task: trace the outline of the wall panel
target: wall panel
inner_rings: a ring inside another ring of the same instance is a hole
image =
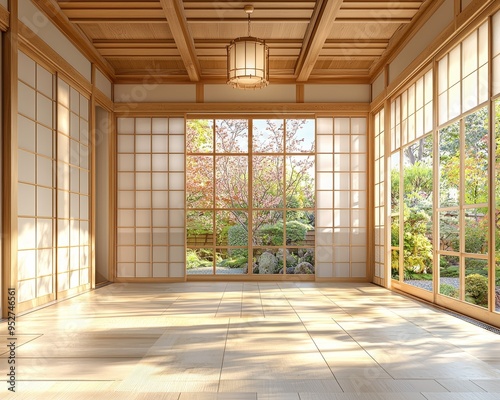
[[[54,108],[55,110],[54,75],[23,53],[19,51],[18,86],[19,90],[18,119],[18,229],[18,255],[19,303],[25,303],[55,295],[55,242],[54,238],[55,218],[54,198],[55,192],[54,156],[55,136]]]

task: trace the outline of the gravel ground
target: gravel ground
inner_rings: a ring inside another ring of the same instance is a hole
[[[223,274],[234,275],[239,275],[243,274],[243,269],[241,268],[230,268],[216,267],[216,274],[219,275]],[[192,275],[196,274],[201,275],[211,275],[213,271],[213,267],[198,267],[200,268],[196,268],[188,269],[187,272],[188,275]]]
[[[422,280],[405,280],[404,282],[407,284],[427,290],[432,291],[433,287],[433,283],[432,281]],[[459,278],[458,278],[442,277],[444,278],[440,278],[440,283],[443,284],[447,284],[452,286],[458,289],[459,287]]]

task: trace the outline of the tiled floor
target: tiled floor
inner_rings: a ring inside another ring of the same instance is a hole
[[[500,336],[376,286],[368,284],[323,284],[307,282],[259,283],[192,282],[175,284],[114,284],[23,316],[18,320],[17,379],[17,394],[7,392],[7,324],[0,322],[0,372],[4,383],[0,383],[0,398],[43,399],[172,400],[500,400]]]

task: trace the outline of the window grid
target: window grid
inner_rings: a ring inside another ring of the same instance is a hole
[[[492,95],[496,96],[500,94],[500,12],[497,12],[492,18],[492,62],[493,64],[492,69],[493,73],[492,80]]]
[[[384,111],[383,109],[374,115],[374,155],[375,169],[374,180],[375,186],[374,190],[375,226],[375,276],[381,279],[385,279],[385,197],[385,144]]]
[[[184,155],[185,151],[184,118],[118,118],[117,124],[118,140],[118,164],[117,257],[117,278],[178,278],[184,276],[185,243],[184,187]]]
[[[23,302],[36,299],[54,293],[53,280],[55,265],[55,244],[53,239],[54,221],[53,196],[55,187],[53,142],[54,132],[54,75],[20,51],[19,53],[19,66],[18,85],[19,89],[18,120],[18,231],[18,265],[19,301]]]
[[[57,158],[58,162],[57,175],[57,202],[58,208],[57,212],[58,274],[58,291],[62,292],[89,284],[90,280],[90,249],[89,245],[90,217],[90,168],[89,115],[89,100],[62,79],[58,79],[58,129]]]
[[[295,157],[306,158],[314,169],[314,121],[310,118],[296,133],[294,127],[295,119],[244,119],[232,118],[229,131],[234,140],[228,142],[224,132],[227,121],[223,119],[208,119],[188,121],[195,123],[203,122],[206,134],[210,136],[203,145],[197,144],[187,148],[188,181],[200,175],[200,165],[204,165],[205,177],[205,186],[194,185],[187,193],[188,221],[191,214],[203,214],[213,221],[204,228],[211,231],[203,239],[197,234],[191,235],[188,228],[188,251],[202,251],[212,254],[219,254],[223,258],[232,251],[242,251],[244,255],[252,242],[254,260],[261,256],[264,251],[291,252],[313,251],[314,245],[306,239],[305,244],[291,244],[284,240],[282,245],[258,242],[264,238],[254,235],[245,245],[231,246],[222,237],[218,228],[224,224],[217,226],[218,220],[226,214],[240,212],[239,222],[232,221],[235,225],[249,223],[253,226],[252,232],[257,233],[257,226],[263,226],[271,220],[266,221],[266,215],[281,213],[285,222],[287,213],[296,211],[314,213],[314,205],[295,208],[287,206],[285,189],[271,199],[265,196],[269,202],[259,203],[261,199],[254,189],[258,185],[260,168],[251,168],[261,163],[265,166],[267,161],[275,162],[280,167],[276,177],[282,187],[287,187],[289,178],[286,173],[288,165],[293,165]],[[233,186],[224,188],[223,181],[229,181],[231,177],[223,177],[225,161],[232,169],[238,169],[240,177],[238,194]],[[211,275],[227,273],[223,268],[217,268],[218,262],[215,256],[211,262]],[[273,127],[273,139],[261,141],[260,135],[266,133],[268,121]],[[212,195],[197,199],[189,199],[196,196],[201,188],[210,188]],[[272,269],[266,272],[259,270],[259,274],[292,274],[284,269],[280,271]],[[234,274],[253,274],[247,268],[242,268]],[[200,274],[199,268],[190,268],[187,274]],[[248,199],[242,203],[237,197],[242,194]],[[287,230],[285,225],[282,239],[286,239]],[[300,142],[305,148],[296,149]],[[237,203],[233,204],[233,190]],[[265,186],[269,181],[261,181]],[[278,139],[280,131],[282,136]]]
[[[438,63],[438,113],[439,125],[442,125],[488,100],[488,89],[489,85],[488,76],[488,23],[487,21],[474,31],[441,59]]]
[[[430,70],[391,102],[391,152],[399,149],[402,145],[406,145],[432,131],[433,127],[433,81],[432,70]]]

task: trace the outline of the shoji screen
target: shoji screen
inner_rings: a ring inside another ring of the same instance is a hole
[[[367,276],[367,187],[366,163],[367,139],[366,118],[317,118],[317,159],[316,168],[317,206],[316,229],[316,257],[318,278],[363,278]]]
[[[385,150],[384,109],[374,115],[374,159],[375,163],[374,180],[374,205],[375,227],[375,278],[384,279],[385,275],[385,203],[386,196],[385,189],[385,157],[384,159]]]
[[[118,118],[117,124],[118,142],[118,175],[117,184],[118,188],[117,233],[117,278],[182,278],[185,273],[185,158],[184,118]]]
[[[500,12],[497,12],[492,19],[492,30],[493,34],[492,47],[492,57],[493,65],[492,69],[493,73],[492,80],[492,94],[496,95],[500,94]]]
[[[488,23],[485,22],[438,62],[439,126],[445,123],[488,100]],[[495,53],[495,47],[492,52]]]
[[[55,291],[54,285],[55,263],[55,245],[54,234],[55,214],[53,198],[55,189],[54,162],[54,75],[20,51],[19,55],[18,94],[18,171],[18,262],[19,302],[36,301],[42,303],[48,301]]]
[[[58,79],[58,113],[57,176],[57,208],[58,280],[58,291],[62,292],[89,284],[90,251],[89,246],[89,218],[90,196],[89,177],[90,159],[89,126],[88,118],[89,114],[89,100],[63,80]]]

